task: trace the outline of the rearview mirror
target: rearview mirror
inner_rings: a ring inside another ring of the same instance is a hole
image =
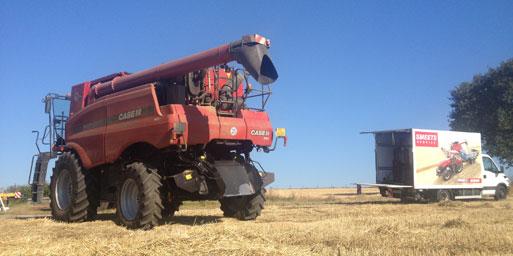
[[[504,166],[500,166],[500,172],[503,173],[505,172],[505,170]]]

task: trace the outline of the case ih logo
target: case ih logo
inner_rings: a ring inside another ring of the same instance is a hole
[[[138,109],[133,110],[123,113],[119,114],[118,116],[118,120],[120,121],[134,118],[138,117],[142,115],[142,108],[140,108]]]
[[[438,136],[436,132],[424,132],[416,131],[415,134],[415,140],[416,146],[421,147],[438,147]]]
[[[250,133],[252,136],[269,136],[270,134],[270,132],[266,130],[251,130]]]

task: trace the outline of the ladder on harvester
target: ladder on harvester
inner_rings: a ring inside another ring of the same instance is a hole
[[[65,127],[69,114],[69,96],[64,96],[53,93],[49,93],[43,100],[45,104],[45,111],[48,115],[48,124],[45,128],[41,140],[39,137],[39,131],[31,131],[36,134],[36,138],[35,143],[38,153],[32,156],[32,159],[29,173],[28,184],[31,185],[32,190],[32,194],[31,198],[34,203],[41,203],[43,198],[46,181],[45,182],[49,161],[52,159],[57,157],[59,153],[58,151],[54,151],[54,147],[61,147],[65,144],[64,139],[65,131]],[[41,152],[39,145],[39,143],[49,146],[49,152]]]
[[[44,192],[45,181],[49,160],[56,156],[50,152],[40,152],[37,154],[33,155],[30,169],[29,178],[28,182],[32,189],[32,202],[37,203],[42,203],[43,196]],[[30,180],[32,176],[32,181]]]

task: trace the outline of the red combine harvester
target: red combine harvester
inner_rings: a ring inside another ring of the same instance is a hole
[[[268,53],[271,41],[259,35],[248,35],[237,41],[174,61],[132,74],[121,72],[73,86],[69,97],[49,93],[45,98],[45,111],[49,116],[49,123],[41,139],[37,135],[36,142],[39,153],[34,155],[31,168],[33,200],[40,203],[48,161],[57,157],[51,180],[51,206],[53,218],[71,223],[95,218],[100,201],[116,207],[119,222],[130,228],[151,228],[172,216],[183,200],[219,200],[225,216],[246,220],[256,219],[264,205],[264,186],[274,181],[274,174],[265,171],[249,154],[254,150],[268,152],[275,150],[278,137],[286,141],[285,130],[278,128],[274,134],[269,118],[264,108],[271,93],[269,85],[277,79],[278,75]],[[256,90],[249,82],[250,76],[262,86]],[[50,152],[40,152],[39,143],[49,145]],[[69,103],[69,116],[67,109],[60,109],[62,103]],[[227,66],[234,60],[241,65]],[[250,107],[251,103],[259,103],[259,108]]]

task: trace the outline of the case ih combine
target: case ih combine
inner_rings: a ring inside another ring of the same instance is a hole
[[[49,117],[49,123],[41,139],[37,135],[36,142],[50,145],[50,152],[41,152],[33,157],[33,201],[40,201],[49,159],[57,157],[51,180],[51,206],[53,218],[61,221],[76,222],[94,218],[100,202],[109,202],[110,206],[115,206],[120,223],[130,228],[151,228],[172,216],[183,200],[219,200],[225,216],[235,217],[242,220],[251,220],[259,216],[264,204],[264,186],[274,181],[274,174],[267,172],[249,156],[253,150],[274,151],[278,137],[286,140],[284,129],[277,129],[274,135],[268,114],[263,110],[271,93],[269,85],[279,77],[268,53],[270,41],[259,35],[250,35],[231,43],[132,74],[121,72],[73,86],[69,97],[50,94],[45,97],[45,110]],[[250,74],[256,82],[261,83],[260,89],[255,89],[248,81]],[[61,103],[69,102],[69,111],[59,108]],[[249,107],[251,101],[260,103],[259,108]],[[241,65],[227,66],[234,60]]]

